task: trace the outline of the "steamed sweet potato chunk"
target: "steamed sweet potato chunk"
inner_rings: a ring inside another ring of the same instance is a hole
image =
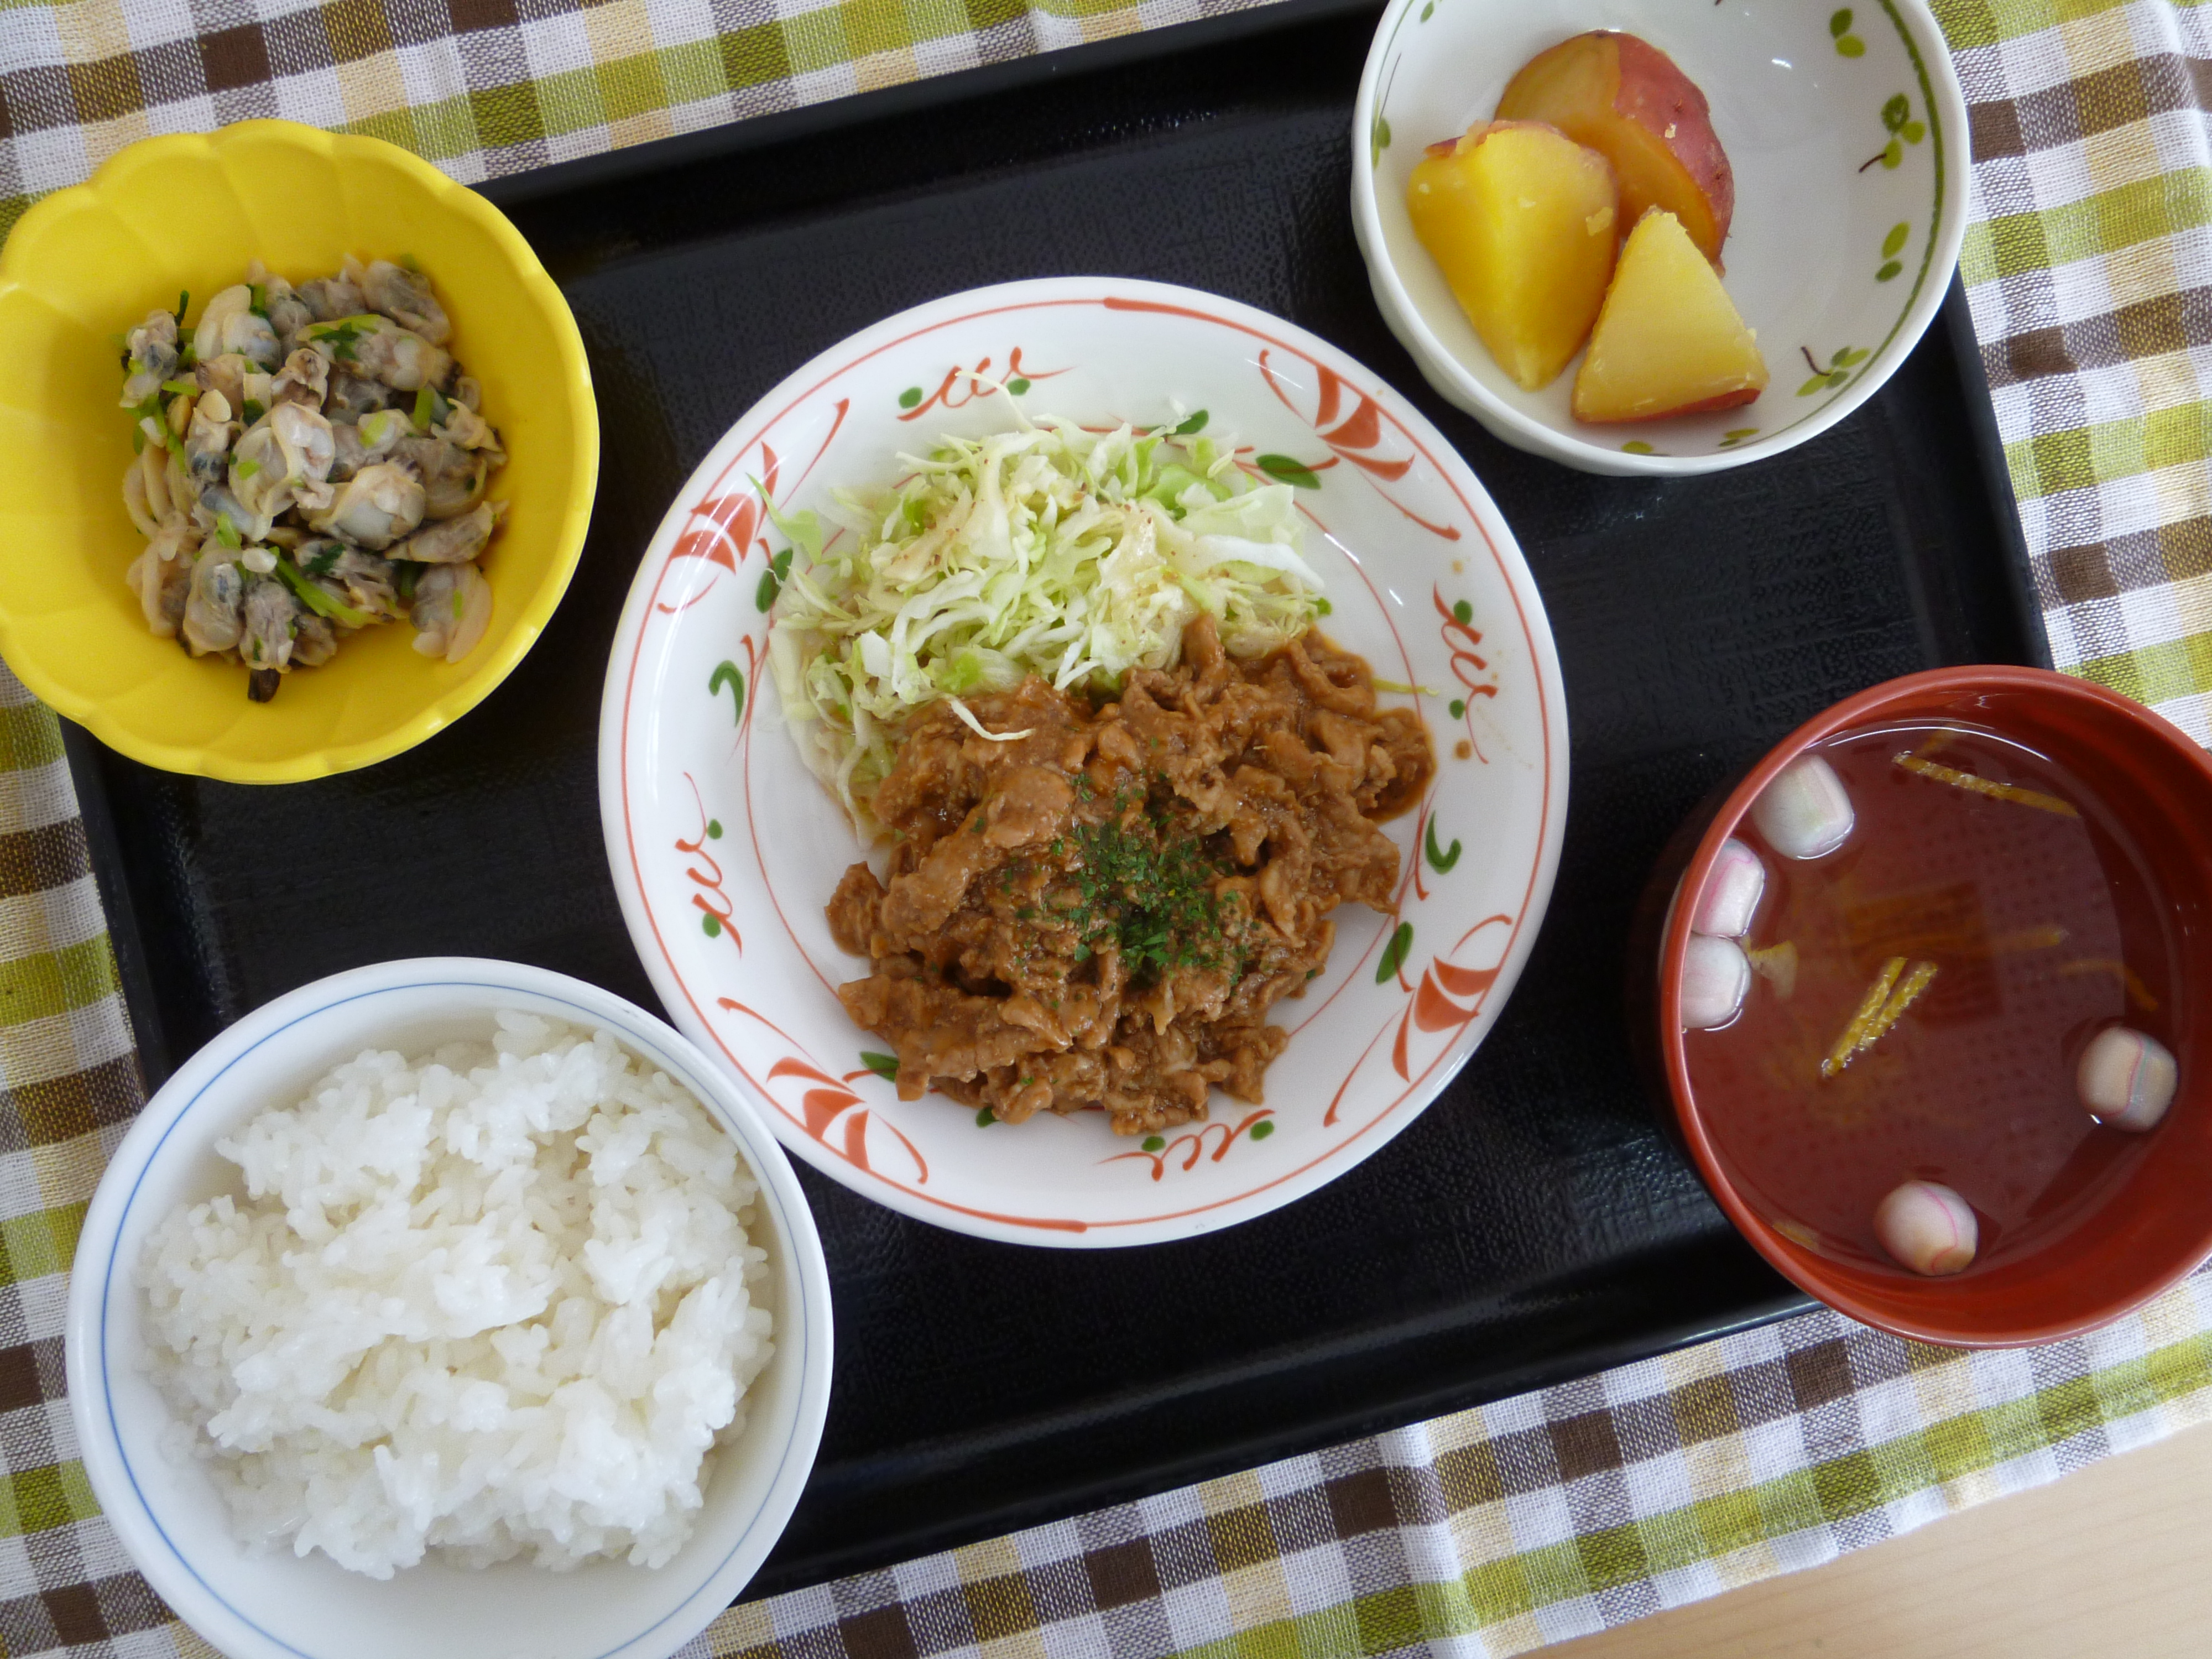
[[[1459,139],[1432,144],[1409,178],[1407,204],[1414,230],[1441,268],[1462,310],[1500,367],[1522,388],[1534,391],[1553,381],[1581,347],[1599,311],[1617,253],[1616,191],[1612,168],[1603,157],[1542,125],[1499,122],[1474,129]]]
[[[1654,206],[1673,213],[1707,258],[1718,264],[1732,218],[1735,198],[1732,169],[1712,127],[1706,97],[1665,53],[1634,35],[1603,30],[1576,36],[1531,59],[1510,82],[1497,107],[1498,120],[1544,122],[1608,158],[1619,179],[1620,229],[1630,230]]]
[[[1575,385],[1571,408],[1577,419],[1592,422],[1636,422],[1729,408],[1753,401],[1768,383],[1768,371],[1752,330],[1746,325],[1711,264],[1673,215],[1654,209],[1631,232]]]

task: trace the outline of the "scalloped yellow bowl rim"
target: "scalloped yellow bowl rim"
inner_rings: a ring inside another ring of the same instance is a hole
[[[0,476],[17,481],[0,501],[0,653],[31,692],[123,755],[162,769],[244,783],[295,782],[364,767],[411,748],[467,713],[507,676],[542,634],[573,576],[588,526],[599,459],[597,411],[584,344],[566,301],[522,236],[493,204],[413,154],[381,140],[258,119],[203,134],[152,137],[121,149],[87,181],[37,202],[0,250]],[[455,353],[483,386],[485,413],[501,428],[511,457],[492,489],[511,510],[485,561],[495,611],[484,639],[458,665],[420,657],[404,624],[363,631],[324,667],[289,674],[275,702],[250,705],[240,667],[198,659],[148,630],[121,574],[142,543],[120,501],[131,437],[112,338],[189,285],[198,305],[258,257],[295,282],[335,270],[347,252],[366,258],[415,254],[437,284],[453,320]]]

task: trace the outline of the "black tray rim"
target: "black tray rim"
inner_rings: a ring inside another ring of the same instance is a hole
[[[501,208],[628,180],[659,172],[769,149],[829,131],[920,114],[950,105],[1152,59],[1194,52],[1322,20],[1371,14],[1379,20],[1385,0],[1242,0],[1236,10],[934,75],[793,107],[733,118],[716,126],[485,179],[471,186]]]
[[[830,100],[487,180],[474,187],[502,207],[799,141],[820,133],[922,112],[999,92],[1109,70],[1334,18],[1381,12],[1375,0],[1264,0],[1239,10]],[[1376,1411],[1349,1407],[1309,1424],[1295,1446],[1255,1439],[1218,1443],[1204,1454],[1147,1472],[1148,1488],[1162,1492],[1261,1465],[1318,1444],[1343,1443],[1764,1328],[1821,1306],[1791,1286],[1743,1306],[1741,1318],[1700,1318],[1616,1341],[1571,1343],[1570,1350],[1489,1375],[1472,1389],[1455,1383]],[[124,877],[111,800],[101,773],[106,749],[85,728],[61,720],[64,759],[83,821],[90,866],[100,896],[138,1064],[149,1096],[171,1073],[174,1058],[161,1026],[136,908]],[[1965,289],[1955,274],[1941,310],[1958,368],[1980,477],[2031,665],[2052,666],[2044,615]],[[1049,1504],[1010,1505],[972,1516],[963,1532],[990,1537],[1128,1498],[1110,1476],[1060,1489]],[[904,1559],[949,1545],[917,1535],[911,1547],[893,1533],[853,1549],[823,1555],[805,1577],[758,1587],[761,1594],[822,1582],[887,1558]]]

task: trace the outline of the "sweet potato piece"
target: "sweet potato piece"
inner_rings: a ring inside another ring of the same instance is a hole
[[[1611,160],[1620,183],[1621,228],[1626,234],[1655,205],[1674,214],[1708,258],[1719,264],[1735,201],[1732,170],[1711,124],[1705,96],[1666,54],[1632,34],[1596,32],[1576,36],[1536,56],[1516,74],[1498,101],[1497,119],[1543,121]]]
[[[1655,208],[1635,226],[1624,246],[1573,391],[1572,410],[1577,419],[1594,423],[1634,422],[1729,408],[1753,402],[1768,383],[1769,374],[1752,331],[1745,325],[1711,264],[1673,214]]]
[[[1616,191],[1612,168],[1603,157],[1540,124],[1512,122],[1475,127],[1460,138],[1431,144],[1409,178],[1407,204],[1415,231],[1441,268],[1459,304],[1499,365],[1523,388],[1534,391],[1554,379],[1580,348],[1597,314],[1617,256]]]

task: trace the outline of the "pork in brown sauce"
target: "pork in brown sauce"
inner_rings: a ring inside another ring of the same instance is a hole
[[[1326,963],[1340,903],[1394,912],[1400,856],[1376,825],[1413,805],[1435,769],[1428,733],[1412,709],[1378,709],[1368,665],[1314,635],[1250,662],[1228,658],[1208,617],[1191,623],[1176,669],[1129,672],[1119,699],[1097,706],[1033,678],[1011,690],[970,698],[969,710],[1003,742],[978,736],[944,702],[918,714],[872,805],[893,838],[887,884],[863,862],[848,869],[827,908],[834,938],[874,968],[839,991],[850,1016],[896,1049],[901,1097],[915,1100],[931,1087],[1009,1123],[1048,1110],[1104,1109],[1115,1132],[1134,1136],[1206,1118],[1212,1085],[1248,1103],[1261,1101],[1266,1068],[1288,1039],[1266,1016],[1279,999],[1299,995]]]

